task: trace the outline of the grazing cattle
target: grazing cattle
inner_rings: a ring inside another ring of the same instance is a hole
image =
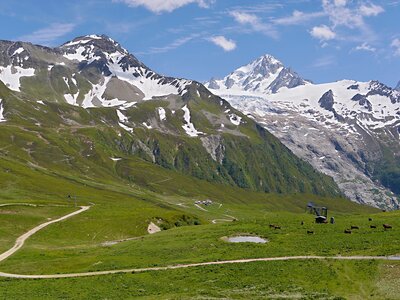
[[[370,221],[372,221],[372,218],[367,219]]]
[[[276,225],[272,224],[269,224],[270,229],[271,228],[275,228]]]
[[[304,221],[301,221],[301,225],[304,225]]]
[[[383,226],[385,230],[388,229],[392,229],[392,226],[388,224],[383,224]]]
[[[377,228],[376,225],[370,225],[370,228],[376,229]]]
[[[359,229],[359,227],[357,226],[352,225],[351,227],[352,231],[354,229]]]
[[[349,229],[347,229],[343,231],[345,232],[343,233],[347,234],[351,234],[353,232]]]
[[[277,229],[281,229],[281,226],[276,226],[273,228]]]
[[[307,234],[314,234],[314,231],[308,230],[307,229]]]

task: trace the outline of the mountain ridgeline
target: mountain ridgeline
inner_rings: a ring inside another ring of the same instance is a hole
[[[43,47],[22,42],[0,41],[0,92],[1,160],[17,161],[41,172],[50,172],[63,176],[75,176],[119,180],[135,183],[136,178],[129,175],[129,159],[134,158],[212,182],[231,185],[258,191],[284,193],[310,193],[333,196],[341,195],[339,188],[331,178],[318,172],[308,163],[297,157],[276,138],[252,119],[232,107],[227,101],[213,94],[201,84],[194,81],[163,76],[153,71],[108,36],[89,35],[77,38],[56,48]]]
[[[354,201],[384,208],[399,208],[400,182],[400,96],[399,86],[393,89],[377,81],[361,82],[350,80],[321,84],[315,84],[302,78],[271,55],[265,55],[239,68],[221,79],[212,79],[205,84],[213,93],[226,99],[236,108],[253,117],[277,137],[297,155],[309,162],[318,170],[333,177],[345,195]]]

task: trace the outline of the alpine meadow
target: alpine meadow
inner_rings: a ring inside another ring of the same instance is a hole
[[[1,2],[0,71],[0,299],[400,299],[400,82],[400,33],[395,25],[400,9],[398,1],[370,1],[322,0],[315,1],[233,0],[165,0],[27,1],[7,1]]]

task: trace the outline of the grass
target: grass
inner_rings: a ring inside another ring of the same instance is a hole
[[[56,218],[67,214],[73,211],[73,208],[69,207],[40,206],[34,207],[18,205],[11,205],[9,206],[0,206],[0,253],[1,253],[9,249],[15,242],[16,238],[35,226],[48,221],[48,218],[56,219]]]
[[[325,255],[351,255],[355,254],[380,255],[400,253],[399,238],[400,218],[397,212],[381,213],[375,209],[355,204],[343,199],[333,199],[301,194],[285,195],[260,193],[207,182],[156,166],[140,159],[127,159],[117,162],[109,162],[114,171],[96,181],[86,176],[73,176],[64,170],[35,167],[29,167],[9,157],[1,161],[1,167],[13,171],[1,173],[3,186],[8,186],[2,193],[3,202],[25,202],[45,204],[69,204],[68,212],[73,209],[65,195],[71,191],[78,196],[78,204],[94,203],[91,209],[64,222],[53,224],[31,237],[21,250],[0,264],[0,271],[29,274],[76,272],[152,266],[253,257],[314,254]],[[377,283],[389,276],[380,262],[295,261],[256,263],[241,265],[211,266],[180,270],[104,276],[77,279],[35,280],[0,279],[0,294],[7,299],[24,298],[28,289],[30,299],[78,298],[85,299],[155,298],[168,299],[211,298],[256,299],[280,297],[327,298],[382,299],[394,295],[395,283],[388,282],[387,288],[378,288]],[[37,208],[14,207],[17,213],[5,216],[0,214],[0,223],[26,222],[25,227],[15,232],[13,238],[46,218],[62,212],[62,208],[41,207]],[[315,225],[312,216],[303,212],[309,200],[329,207],[330,214],[335,216],[336,224]],[[266,245],[226,243],[220,238],[243,233],[262,236],[270,240]],[[145,233],[149,221],[171,223],[171,229],[150,236]],[[183,217],[197,219],[202,225],[188,227],[174,224]],[[391,223],[395,229],[385,232],[379,226],[376,231],[369,228],[369,216],[374,224]],[[202,210],[193,205],[195,200],[213,199],[213,204]],[[134,179],[127,184],[112,179],[123,171]],[[138,239],[103,247],[104,242],[133,237]],[[225,214],[237,218],[235,222],[212,224],[213,219],[229,218]],[[345,236],[343,230],[352,225],[360,225],[360,231]],[[270,222],[281,225],[281,230],[269,229]],[[313,229],[316,235],[306,235],[306,229]],[[17,179],[18,188],[10,184],[11,180]],[[12,231],[12,226],[3,236]]]
[[[207,266],[189,269],[172,270],[157,272],[150,272],[134,274],[112,275],[72,279],[42,280],[26,280],[0,279],[0,289],[5,299],[23,298],[27,295],[25,290],[29,290],[29,299],[156,299],[281,299],[285,298],[296,299],[397,299],[398,286],[392,291],[383,290],[380,286],[378,271],[382,267],[381,263],[374,261],[349,262],[335,261],[311,261],[269,262],[261,262],[223,266]],[[396,268],[400,268],[400,264],[396,263]]]
[[[48,219],[67,214],[75,209],[67,195],[77,196],[78,205],[92,205],[90,210],[62,222],[50,225],[27,240],[23,248],[0,264],[0,271],[27,274],[63,273],[154,266],[233,259],[313,254],[324,255],[383,255],[400,253],[399,216],[397,212],[383,213],[376,209],[356,204],[339,197],[317,196],[310,193],[315,182],[304,181],[300,173],[294,183],[280,173],[267,178],[275,191],[290,189],[291,183],[304,193],[265,193],[240,188],[233,186],[233,178],[247,180],[254,175],[242,171],[249,167],[262,175],[266,167],[256,163],[264,148],[261,142],[250,147],[246,139],[225,137],[231,152],[229,159],[243,165],[240,170],[226,164],[226,168],[207,173],[216,163],[209,158],[207,152],[200,152],[201,143],[172,136],[168,140],[159,133],[137,129],[136,136],[151,152],[137,148],[137,140],[97,121],[101,119],[111,123],[117,120],[115,112],[109,109],[87,110],[54,103],[44,106],[52,126],[40,127],[31,123],[43,118],[35,108],[29,115],[27,107],[16,99],[8,109],[22,110],[0,130],[0,203],[28,203],[44,205],[36,207],[15,206],[0,208],[0,252],[9,248],[18,236]],[[12,299],[27,298],[35,299],[74,298],[96,299],[147,298],[181,299],[194,298],[277,298],[282,297],[324,298],[346,297],[363,299],[396,296],[396,281],[390,281],[391,271],[382,262],[292,261],[204,267],[182,270],[103,276],[90,278],[47,280],[21,280],[0,278],[0,298]],[[335,215],[337,224],[315,225],[312,216],[304,213],[308,201],[328,207],[330,215]],[[250,234],[265,237],[269,242],[264,245],[227,243],[221,238],[239,234]],[[292,170],[296,164],[301,164],[305,173],[313,172],[311,179],[320,176],[300,161],[293,159],[275,166]],[[151,221],[168,230],[152,235],[147,234],[147,226]],[[212,199],[213,204],[202,209],[194,206],[196,200]],[[360,230],[346,236],[342,231],[352,225],[360,225]],[[148,115],[155,114],[155,107],[165,105],[161,102],[146,105]],[[60,117],[57,112],[77,126],[59,125]],[[162,147],[154,165],[151,161],[151,155],[157,147]],[[126,239],[134,239],[104,247],[104,242]],[[384,232],[381,223],[391,223],[394,230]],[[275,230],[269,228],[270,223],[279,224],[283,229]],[[369,216],[379,229],[370,229]],[[245,129],[248,134],[255,132],[249,123]],[[271,165],[276,158],[269,158],[262,163]],[[377,283],[383,280],[388,284],[378,288]],[[274,140],[270,143],[271,151],[277,147]],[[315,235],[307,235],[306,230],[315,230]],[[244,155],[252,150],[260,152],[253,155]],[[120,161],[112,161],[109,157],[120,157]],[[213,223],[220,219],[234,221]],[[207,109],[199,104],[198,109]]]

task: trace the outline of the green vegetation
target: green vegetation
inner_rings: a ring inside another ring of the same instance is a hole
[[[295,299],[398,299],[398,286],[392,286],[393,290],[389,293],[376,284],[376,280],[380,266],[378,262],[367,262],[317,261],[308,261],[274,262],[262,262],[224,266],[211,266],[195,268],[133,274],[99,276],[101,277],[48,280],[12,280],[6,279],[0,280],[0,289],[4,298],[25,298],[25,291],[29,290],[30,299],[131,299],[135,298],[146,299],[276,299],[288,298]],[[400,264],[395,264],[398,273]]]
[[[90,88],[89,82],[97,82],[100,76],[95,66],[86,69],[77,76],[77,84],[67,86],[62,77],[71,78],[74,70],[59,65],[49,72],[43,67],[35,77],[23,79],[23,93],[12,93],[0,82],[0,93],[7,121],[0,125],[0,204],[14,204],[0,207],[0,252],[9,249],[20,235],[39,224],[77,210],[76,206],[91,205],[90,209],[69,219],[48,226],[29,238],[20,250],[0,263],[0,272],[27,274],[50,274],[149,267],[233,259],[306,255],[394,255],[400,253],[400,214],[396,212],[383,213],[376,209],[352,203],[343,198],[332,179],[315,171],[311,166],[296,157],[274,137],[257,124],[194,82],[182,97],[143,102],[123,112],[132,128],[131,134],[121,128],[115,108],[85,109],[64,104],[63,93],[79,93],[79,100]],[[197,267],[163,271],[51,280],[35,280],[0,278],[0,296],[7,299],[29,298],[33,299],[76,298],[94,299],[157,298],[307,298],[341,299],[345,298],[374,299],[397,298],[398,281],[389,279],[398,273],[398,263],[375,261],[348,261],[310,260],[306,261],[281,261]],[[308,201],[328,207],[330,215],[336,216],[336,224],[315,225],[313,215],[304,213]],[[188,105],[195,128],[208,134],[209,141],[189,137],[182,132],[183,105]],[[261,236],[269,241],[265,244],[230,244],[223,238],[240,234]],[[244,120],[239,126],[231,124],[225,112],[227,108]],[[156,108],[163,106],[166,111],[167,122],[160,122]],[[150,236],[147,230],[151,222],[163,230]],[[352,225],[361,227],[349,235],[342,232]],[[383,231],[382,223],[392,224],[394,229]],[[152,122],[153,130],[143,127],[142,122]],[[221,152],[220,159],[211,158],[216,149]],[[207,199],[213,202],[209,205],[195,203]],[[278,224],[282,229],[272,229],[269,224]]]

